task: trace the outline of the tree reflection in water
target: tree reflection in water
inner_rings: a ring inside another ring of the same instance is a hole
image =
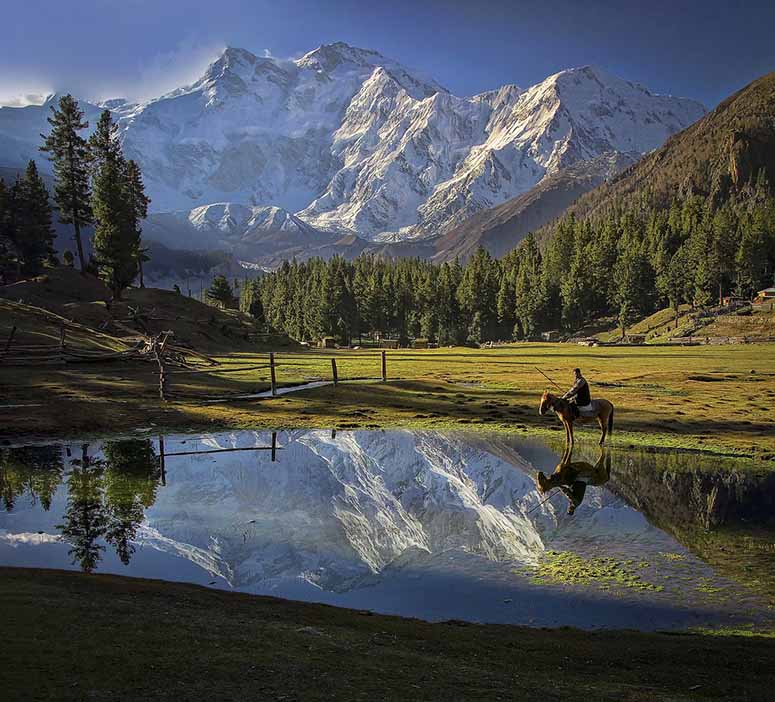
[[[71,547],[69,554],[85,573],[93,572],[105,550],[102,539],[113,547],[122,563],[128,565],[135,550],[134,541],[138,528],[144,517],[144,510],[154,504],[160,473],[158,459],[149,440],[106,441],[102,447],[104,458],[93,458],[88,455],[88,445],[82,445],[81,459],[71,460],[72,470],[67,480],[68,493],[67,508],[63,517],[63,523],[57,527]]]
[[[64,470],[61,446],[35,446],[8,448],[0,450],[0,499],[6,511],[11,512],[15,507],[18,497],[25,493],[29,495],[33,505],[39,500],[44,510],[50,510],[52,498],[63,478]]]
[[[117,554],[124,565],[128,565],[135,550],[134,542],[139,524],[143,521],[145,509],[150,507],[154,504],[160,476],[159,461],[149,440],[112,441],[106,443],[103,448],[105,459],[104,484],[108,523],[105,538],[115,549]]]
[[[82,448],[82,458],[71,461],[73,469],[68,478],[68,500],[63,524],[56,526],[71,546],[68,553],[84,572],[91,573],[101,558],[100,553],[106,549],[98,540],[106,534],[108,521],[104,504],[104,491],[102,483],[102,462],[92,462],[88,454],[88,445],[84,444]]]

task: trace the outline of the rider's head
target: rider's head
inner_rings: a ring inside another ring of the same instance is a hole
[[[576,378],[582,377],[581,376],[581,372],[579,368],[575,368],[574,370],[574,374]]]

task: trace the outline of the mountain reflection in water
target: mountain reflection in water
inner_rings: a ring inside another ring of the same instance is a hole
[[[729,461],[702,459],[695,454],[619,451],[581,455],[570,466],[556,467],[557,454],[541,442],[508,437],[400,431],[293,431],[214,434],[202,437],[178,436],[1,449],[0,457],[0,565],[71,568],[161,578],[421,617],[584,626],[629,626],[646,629],[693,625],[751,624],[772,626],[767,600],[772,604],[774,474]]]

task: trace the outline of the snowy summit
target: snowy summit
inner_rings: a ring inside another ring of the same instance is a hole
[[[154,213],[178,211],[188,219],[201,207],[223,202],[249,219],[254,208],[280,208],[292,228],[307,225],[316,230],[384,241],[438,235],[474,213],[526,192],[556,171],[610,152],[646,153],[702,116],[705,108],[692,100],[651,94],[647,89],[590,66],[562,71],[525,90],[512,85],[471,97],[456,97],[435,82],[376,52],[339,42],[320,47],[293,61],[259,56],[240,48],[227,48],[198,81],[140,105],[113,99],[101,105],[81,104],[93,125],[100,108],[112,109],[119,125],[126,155],[140,162]],[[47,169],[48,165],[37,153],[40,131],[45,131],[49,100],[44,106],[0,109],[0,166],[18,166],[33,156]]]

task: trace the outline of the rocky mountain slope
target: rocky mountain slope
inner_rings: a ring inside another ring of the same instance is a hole
[[[646,153],[703,115],[703,106],[690,100],[651,94],[647,89],[591,67],[563,71],[526,90],[510,85],[472,97],[455,97],[438,84],[374,52],[338,43],[321,47],[294,61],[258,57],[242,49],[227,48],[197,82],[140,105],[116,101],[83,107],[92,125],[100,108],[110,108],[119,122],[125,153],[141,163],[154,212],[187,211],[225,201],[247,208],[273,208],[270,218],[295,216],[314,231],[293,222],[283,233],[304,238],[303,246],[332,243],[331,232],[384,242],[437,236],[475,213],[522,194],[565,168],[610,152]],[[0,166],[17,166],[33,155],[44,165],[37,149],[52,99],[43,106],[0,108]],[[313,243],[305,240],[316,232],[326,232]]]
[[[570,211],[580,217],[591,216],[604,212],[614,204],[621,206],[640,201],[645,196],[658,207],[667,207],[675,195],[701,194],[722,202],[732,191],[745,189],[762,171],[770,183],[775,183],[775,71],[758,79],[725,100],[698,122],[668,139],[666,143],[612,180],[580,198]]]
[[[516,246],[527,234],[540,228],[559,216],[579,197],[612,178],[622,170],[630,166],[640,158],[640,154],[633,152],[627,153],[609,152],[596,158],[579,162],[544,178],[540,183],[527,192],[500,205],[478,213],[452,228],[433,242],[435,250],[433,257],[436,261],[466,260],[481,246],[485,248],[495,257],[501,257]]]

